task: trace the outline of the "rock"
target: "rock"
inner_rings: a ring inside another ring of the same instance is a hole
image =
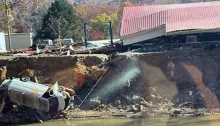
[[[84,64],[89,67],[99,64],[101,64],[103,61],[99,58],[95,56],[87,56],[83,61]]]
[[[144,109],[143,105],[140,105],[139,107],[139,111],[142,112]]]
[[[153,107],[152,103],[146,102],[147,101],[142,101],[141,104],[142,105],[146,107]]]
[[[25,69],[27,70],[23,70],[20,74],[19,73],[20,77],[26,76],[31,78],[34,77],[35,73],[34,70],[30,69]]]
[[[180,113],[181,115],[181,110],[179,109],[174,109],[176,110],[172,110],[174,111],[170,113],[171,118],[172,117],[175,117],[179,115]]]
[[[142,112],[144,110],[144,106],[142,105],[132,105],[130,111],[132,112],[136,112],[134,113],[138,112]]]
[[[191,102],[185,102],[183,103],[182,103],[178,106],[181,108],[187,106],[188,108],[190,104],[191,106]]]
[[[96,99],[91,99],[90,102],[90,106],[93,108],[99,106],[101,103],[101,101]]]
[[[1,68],[0,66],[0,83],[1,83],[6,79],[7,67],[6,66],[2,66]]]
[[[155,87],[150,87],[149,90],[151,93],[157,92],[156,91]]]
[[[121,104],[121,101],[120,100],[116,100],[115,103],[116,107],[117,106]]]
[[[88,74],[89,78],[91,78],[93,80],[98,80],[100,76],[104,73],[105,69],[100,69],[100,68],[96,66],[91,66],[93,67],[87,67],[88,70],[90,74]]]
[[[78,73],[85,74],[86,72],[86,66],[83,64],[79,62],[77,62],[74,67],[73,70],[73,72]]]
[[[131,102],[134,103],[140,103],[141,101],[145,101],[144,100],[142,97],[135,95],[133,95],[132,99],[131,97]]]

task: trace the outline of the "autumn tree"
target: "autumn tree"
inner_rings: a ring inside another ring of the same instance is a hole
[[[39,29],[35,38],[36,39],[53,39],[51,40],[62,38],[72,38],[75,40],[80,40],[78,32],[79,28],[78,26],[77,26],[79,22],[77,19],[76,13],[71,5],[65,0],[55,0],[55,1],[52,5],[44,16],[42,20],[42,25],[40,29]]]
[[[33,24],[34,21],[35,23],[35,20],[33,20],[33,14],[37,15],[41,13],[43,9],[44,12],[51,4],[51,0],[10,0],[10,2],[9,4],[11,8],[10,9],[10,21],[11,31],[14,32],[30,32]],[[1,31],[5,31],[5,14],[4,16],[5,11],[1,10],[0,13],[0,27]],[[2,1],[1,0],[0,5],[4,5],[4,1]],[[0,9],[3,9],[4,6],[0,6]]]
[[[46,11],[51,5],[51,1],[49,0],[17,0],[13,0],[15,5],[14,6],[14,15],[15,23],[13,27],[16,31],[14,32],[31,32],[33,28],[35,30],[32,26],[34,26],[33,25],[37,19],[36,17],[40,17],[37,15],[42,15],[42,13],[46,12]]]
[[[5,32],[7,29],[6,21],[7,23],[6,14],[6,6],[4,2],[2,0],[0,3],[0,31]],[[8,8],[9,12],[8,15],[9,13],[8,17],[10,21],[10,25],[9,23],[10,27],[12,22],[13,22],[13,18],[12,13],[13,15],[12,10],[12,6],[11,5],[7,6],[10,8]]]
[[[74,8],[76,9],[75,10],[78,16],[83,22],[87,20],[88,16],[87,8],[87,4],[80,4]]]
[[[82,20],[83,21],[88,23],[91,19],[94,19],[99,15],[103,13],[106,13],[108,15],[112,13],[114,13],[118,11],[117,8],[113,7],[115,6],[99,5],[91,5],[83,3],[84,4],[80,4],[75,7],[75,11],[76,9],[77,14]]]
[[[91,29],[88,33],[88,39],[91,40],[103,40],[104,38],[104,33],[100,31],[92,30]]]
[[[98,15],[96,18],[91,20],[91,22],[92,30],[99,31],[104,33],[104,38],[106,39],[109,35],[109,23],[111,20],[113,28],[113,32],[114,34],[117,30],[117,26],[116,23],[118,19],[117,17],[117,13],[113,13],[110,15],[108,15],[105,13]]]
[[[83,23],[87,23],[90,25],[87,25],[88,29],[88,36],[90,40],[94,40],[101,39],[105,36],[105,39],[109,34],[109,21],[113,21],[113,31],[114,33],[117,29],[117,25],[116,23],[117,17],[117,8],[113,7],[114,6],[100,5],[91,5],[83,3],[76,6],[75,9],[77,13],[77,15],[81,21]],[[83,24],[80,25],[83,26]],[[90,24],[91,22],[91,26]]]
[[[118,18],[121,19],[123,13],[124,7],[128,7],[135,6],[130,2],[123,2],[120,7],[119,11],[118,12]]]
[[[3,2],[1,2],[0,5],[0,32],[4,31],[5,19],[5,7]]]

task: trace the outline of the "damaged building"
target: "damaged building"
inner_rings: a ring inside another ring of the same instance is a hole
[[[191,47],[203,47],[212,44],[218,47],[220,38],[219,34],[220,30],[220,20],[219,16],[220,6],[220,2],[219,1],[215,2],[210,2],[192,3],[180,4],[158,5],[135,6],[133,7],[125,7],[123,11],[123,15],[121,23],[120,35],[122,39],[125,49],[132,48],[138,48],[143,47],[147,49],[155,47],[156,48],[164,49],[184,47],[190,46]]]

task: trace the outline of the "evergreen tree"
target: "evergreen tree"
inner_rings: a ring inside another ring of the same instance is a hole
[[[48,9],[47,13],[43,16],[41,28],[37,31],[35,38],[35,40],[38,39],[50,39],[55,40],[53,39],[69,38],[73,38],[74,40],[78,40],[80,39],[80,35],[78,34],[77,30],[81,30],[78,28],[80,27],[76,25],[80,23],[81,22],[79,22],[74,9],[73,8],[66,0],[55,0],[52,4],[50,8]]]

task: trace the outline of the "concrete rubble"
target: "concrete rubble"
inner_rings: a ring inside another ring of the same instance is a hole
[[[70,96],[73,96],[71,102],[68,107],[69,110],[64,110],[58,113],[42,112],[41,110],[23,105],[10,103],[11,105],[6,110],[10,110],[9,113],[6,111],[0,118],[0,122],[9,123],[26,123],[40,121],[36,117],[44,118],[42,121],[57,118],[66,118],[70,119],[75,118],[139,118],[147,116],[159,116],[163,115],[175,117],[178,116],[199,116],[209,114],[215,114],[220,113],[219,104],[220,95],[218,81],[219,83],[220,55],[219,51],[198,51],[194,50],[190,51],[184,50],[178,51],[174,51],[155,53],[121,53],[109,56],[109,55],[82,54],[71,56],[44,55],[21,57],[13,57],[3,56],[0,60],[0,77],[1,83],[7,79],[20,78],[24,76],[29,77],[31,82],[39,84],[52,85],[56,82],[61,86],[71,90]],[[24,117],[23,111],[34,113],[32,117]],[[0,93],[0,98],[4,98],[4,93]]]

